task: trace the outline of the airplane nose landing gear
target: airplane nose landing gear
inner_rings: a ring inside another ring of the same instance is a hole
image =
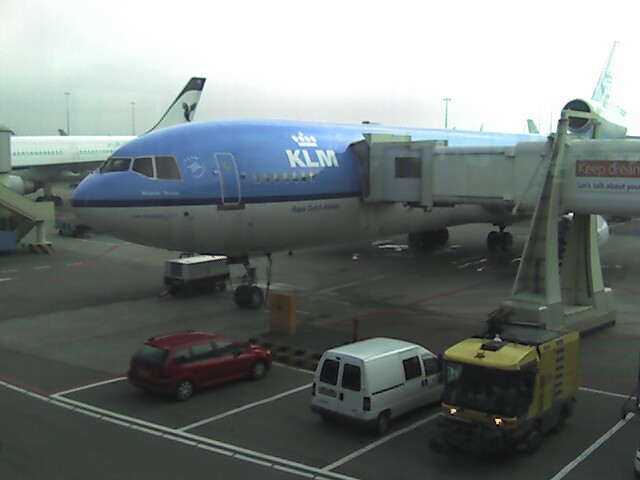
[[[243,278],[243,282],[234,290],[234,302],[241,308],[252,309],[256,309],[262,306],[265,300],[265,295],[262,288],[256,285],[256,271],[255,267],[251,267],[247,256],[239,259],[230,259],[229,263],[242,263],[246,270],[246,274]],[[268,277],[267,288],[267,297],[271,280],[271,270],[272,260],[270,254],[266,254],[269,263],[269,267],[267,273]]]

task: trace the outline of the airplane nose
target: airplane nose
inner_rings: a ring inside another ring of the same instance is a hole
[[[114,185],[112,180],[96,173],[92,173],[86,177],[80,182],[71,198],[71,205],[75,214],[82,222],[88,224],[93,230],[107,229],[112,227],[111,223],[108,216],[109,208],[110,201],[113,197]]]

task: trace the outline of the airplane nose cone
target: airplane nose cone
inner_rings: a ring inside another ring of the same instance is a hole
[[[82,180],[76,189],[71,199],[71,205],[75,213],[82,222],[85,223],[95,230],[110,229],[112,223],[109,216],[109,207],[114,197],[114,188],[113,179],[94,173],[92,173]]]

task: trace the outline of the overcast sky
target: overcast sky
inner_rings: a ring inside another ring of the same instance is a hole
[[[631,133],[640,133],[640,36],[633,2],[613,0],[602,3],[567,1],[418,1],[390,0],[254,1],[240,0],[175,2],[58,0],[0,0],[0,123],[12,127],[18,135],[55,135],[67,122],[64,91],[69,92],[71,134],[132,134],[132,102],[135,102],[135,127],[136,135],[152,126],[191,76],[207,76],[207,82],[195,120],[247,118],[275,118],[354,123],[366,120],[402,126],[443,127],[445,97],[449,97],[449,128],[518,132],[524,131],[526,118],[533,118],[545,133],[556,123],[561,107],[573,97],[589,98],[614,40],[621,40],[612,99],[628,111]]]

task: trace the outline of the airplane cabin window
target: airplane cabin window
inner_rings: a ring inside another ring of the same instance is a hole
[[[310,178],[312,182],[315,182],[316,180],[316,176],[317,176],[315,172],[311,172],[309,175]]]
[[[301,178],[303,182],[306,182],[307,180],[307,174],[308,173],[304,172],[301,174]]]
[[[180,170],[174,157],[170,156],[159,156],[155,158],[157,179],[181,180]]]
[[[132,170],[150,178],[154,178],[155,174],[154,173],[153,161],[151,157],[144,157],[142,158],[138,158],[134,159],[133,163]]]
[[[261,179],[261,178],[260,174],[256,172],[255,174],[254,172],[254,183],[259,184]]]
[[[273,178],[275,183],[279,183],[280,181],[280,174],[278,172],[274,172],[273,174]]]
[[[292,174],[292,178],[293,182],[298,182],[298,176],[297,172],[293,172]]]
[[[114,172],[123,171],[128,171],[131,164],[132,158],[110,158],[99,168],[100,173]]]
[[[264,183],[270,183],[270,177],[269,173],[264,173],[263,176],[264,180]]]
[[[289,183],[290,178],[289,173],[290,172],[284,172],[283,175],[283,179],[285,183]]]

